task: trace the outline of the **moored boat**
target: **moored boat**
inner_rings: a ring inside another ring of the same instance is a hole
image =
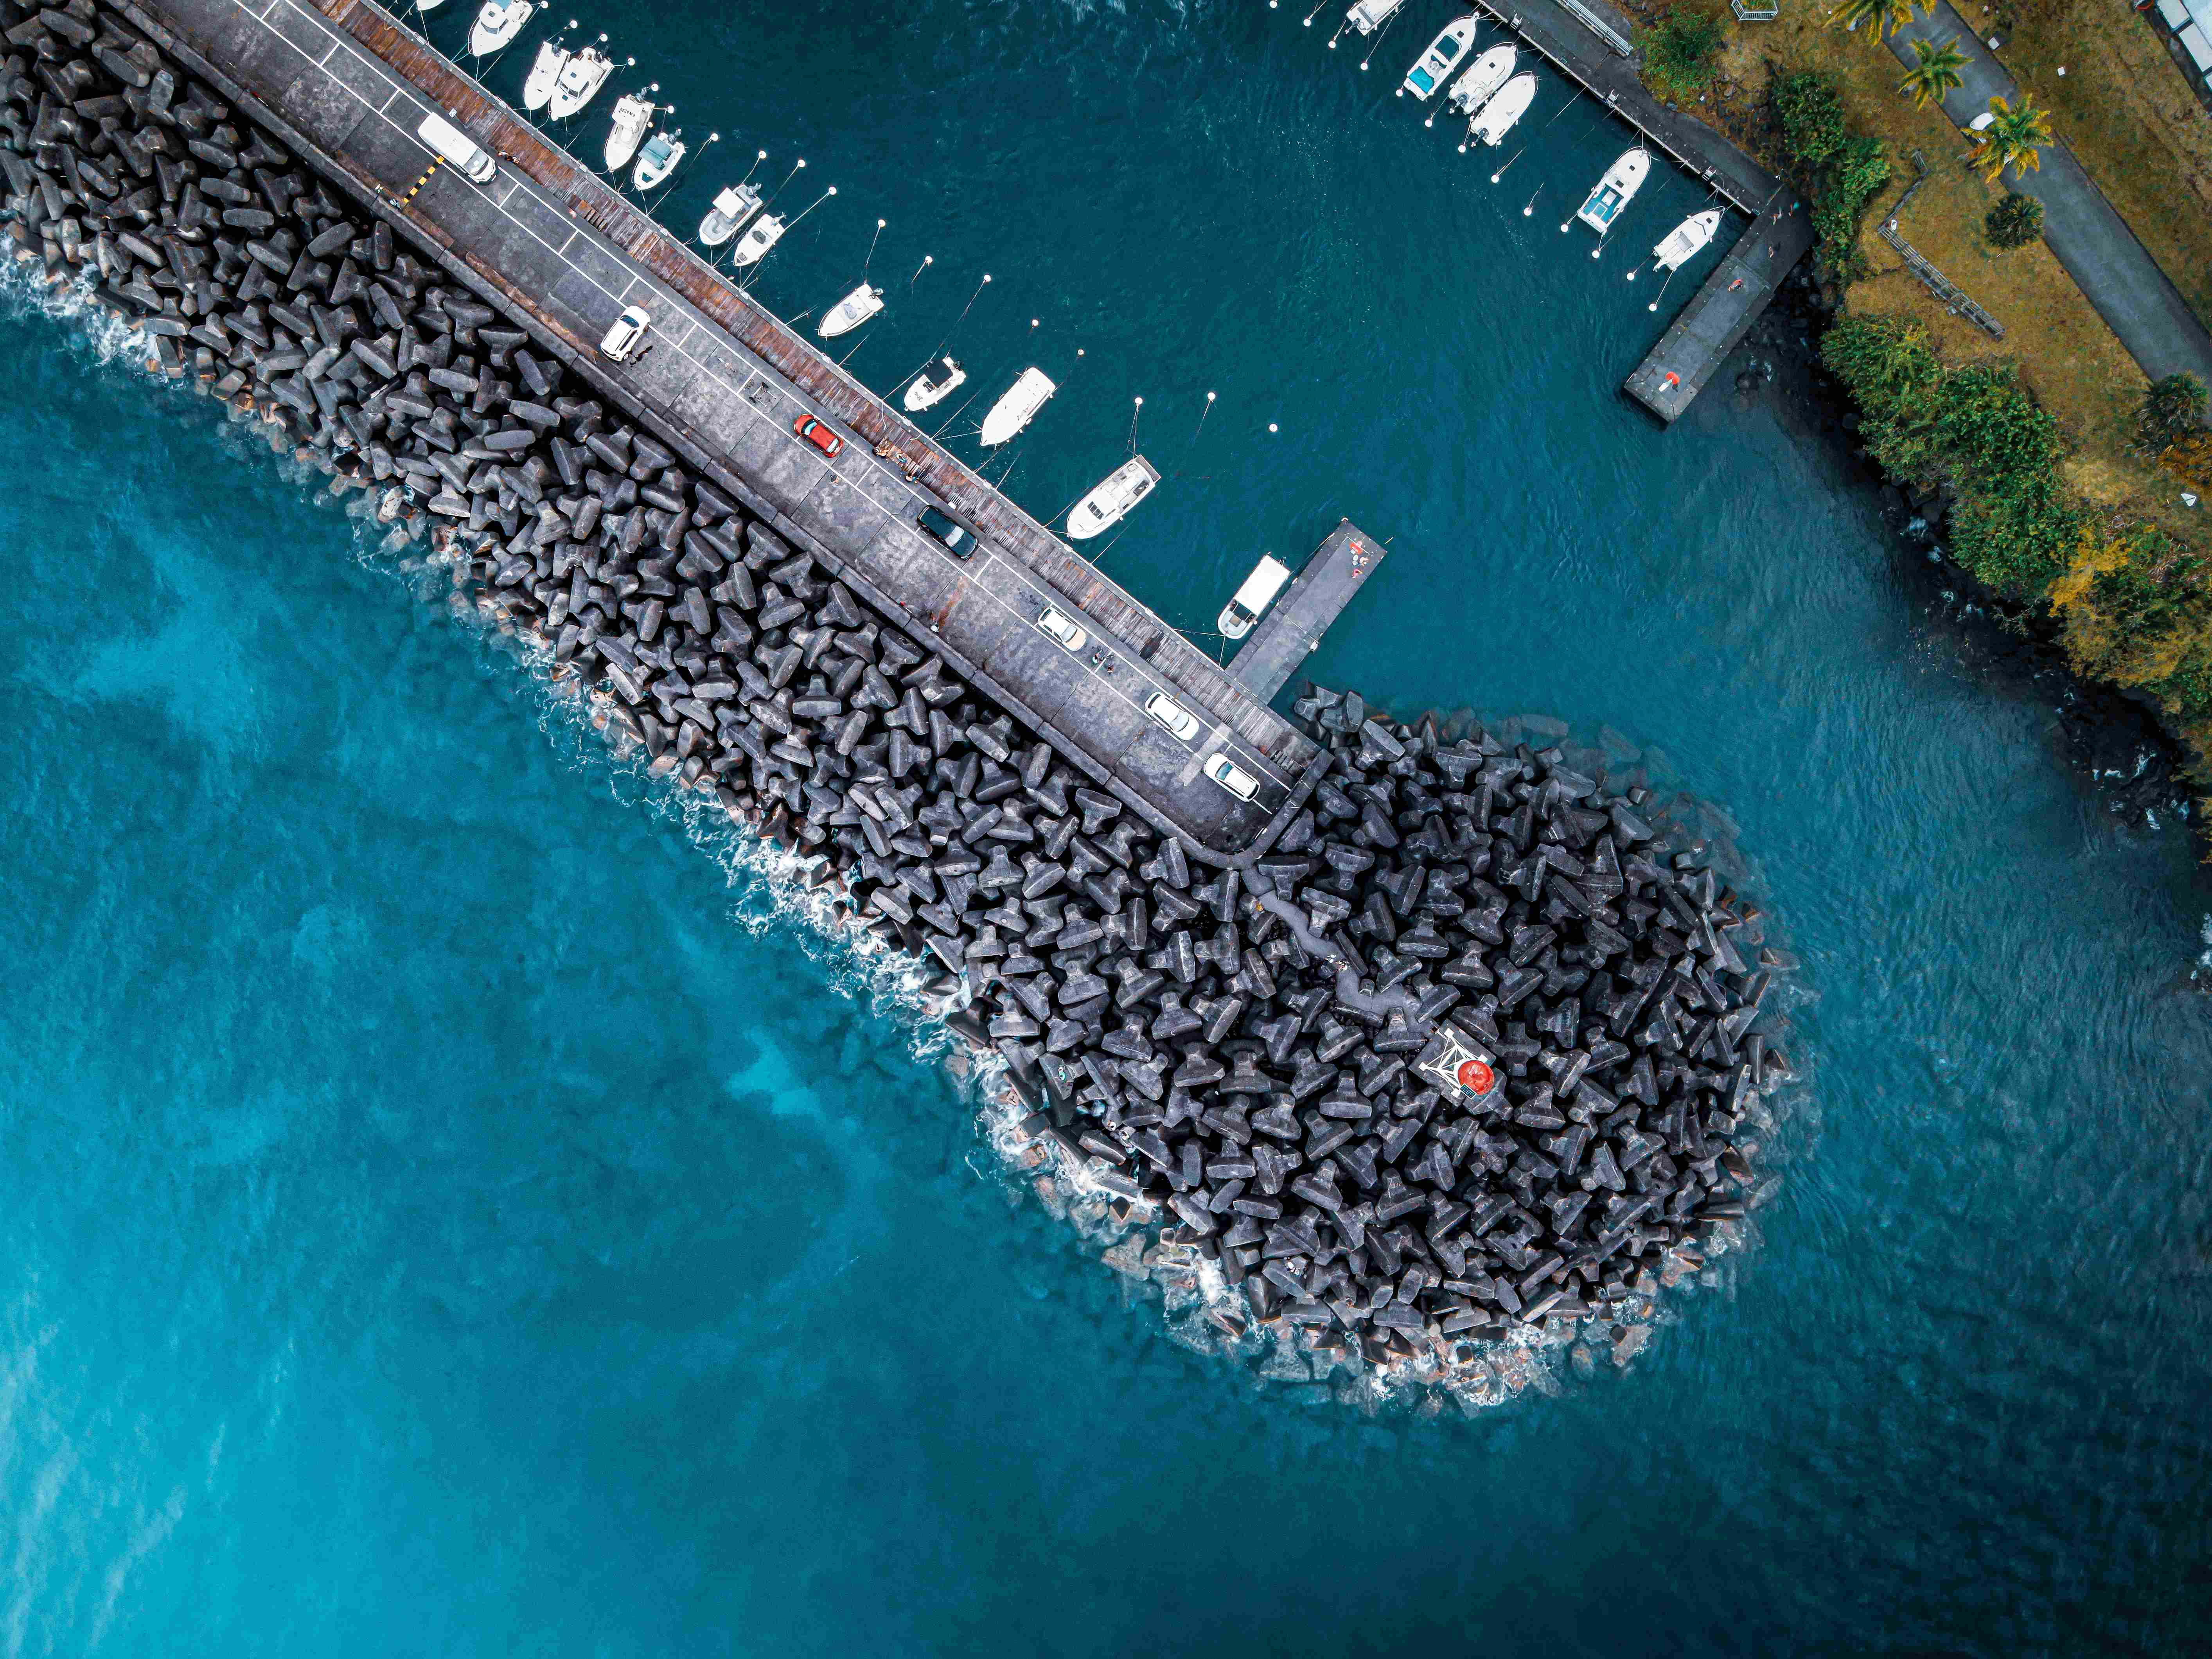
[[[877,314],[884,308],[883,290],[863,281],[825,314],[817,325],[817,333],[824,339],[834,338],[850,331]]]
[[[941,355],[932,362],[909,384],[901,402],[907,412],[920,412],[933,406],[967,380],[966,372],[950,355]]]
[[[562,40],[557,37],[541,43],[524,88],[523,104],[526,110],[534,112],[544,109],[550,101],[562,70],[572,57]]]
[[[1000,446],[1019,434],[1057,390],[1056,384],[1035,366],[1025,368],[1006,393],[995,403],[981,423],[981,440],[985,447]]]
[[[613,60],[595,46],[586,46],[569,58],[559,74],[550,103],[550,113],[556,118],[568,119],[590,102],[611,73]]]
[[[680,128],[654,135],[647,141],[639,153],[632,175],[633,187],[641,191],[648,191],[666,181],[688,152],[688,146],[682,141]]]
[[[630,163],[652,123],[658,106],[648,99],[635,94],[626,94],[617,100],[604,150],[605,167],[609,172],[618,173]]]
[[[1356,0],[1346,15],[1346,22],[1363,36],[1372,34],[1399,9],[1404,0]]]
[[[1472,114],[1507,82],[1517,64],[1518,49],[1515,43],[1508,41],[1492,46],[1478,55],[1451,89],[1447,103],[1455,112]]]
[[[1720,209],[1709,209],[1686,217],[1654,247],[1655,269],[1671,271],[1677,269],[1711,241],[1723,216]]]
[[[1265,554],[1216,619],[1218,631],[1225,637],[1235,641],[1243,639],[1290,579],[1291,574],[1286,565]]]
[[[752,221],[733,251],[732,262],[735,268],[744,269],[758,264],[779,240],[785,228],[785,222],[781,216],[763,212]]]
[[[1575,216],[1604,235],[1637,193],[1650,171],[1650,155],[1644,149],[1637,148],[1623,152],[1610,167]]]
[[[471,54],[479,57],[489,55],[510,45],[538,9],[537,0],[486,0],[473,22],[468,44]]]
[[[1412,94],[1417,100],[1425,101],[1442,87],[1475,34],[1478,19],[1471,13],[1451,21],[1439,33],[1409,71],[1401,89]]]
[[[718,193],[702,222],[698,238],[703,246],[718,248],[745,226],[763,204],[760,191],[746,183],[726,188]]]
[[[1479,140],[1490,146],[1496,146],[1531,106],[1538,87],[1536,76],[1525,72],[1515,76],[1480,106],[1470,119],[1468,135],[1470,141]]]
[[[1159,482],[1159,473],[1144,457],[1137,455],[1121,465],[1085,495],[1071,512],[1066,525],[1071,539],[1084,539],[1096,535],[1120,521]]]

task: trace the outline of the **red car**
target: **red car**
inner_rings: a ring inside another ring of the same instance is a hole
[[[794,423],[794,433],[812,444],[827,457],[834,458],[841,453],[844,441],[817,417],[809,415],[800,416]]]

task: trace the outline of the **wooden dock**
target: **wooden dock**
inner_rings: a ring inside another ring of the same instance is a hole
[[[131,0],[133,19],[230,98],[254,110],[319,169],[368,205],[708,477],[821,559],[872,603],[929,639],[954,668],[1022,715],[1100,782],[1208,862],[1245,862],[1263,852],[1307,794],[1328,756],[1249,688],[629,203],[370,0]],[[416,127],[441,112],[499,160],[499,173],[480,188],[449,167],[410,194],[430,155]],[[982,532],[982,551],[968,562],[951,560],[914,527],[917,512],[940,501]],[[619,366],[600,359],[595,345],[620,308],[641,302],[654,318],[650,350]],[[1147,698],[1162,690],[1202,718],[1194,752],[1143,713]],[[1240,802],[1204,776],[1197,760],[1224,752],[1262,781],[1256,801]],[[1067,653],[1032,625],[1047,605],[1079,617],[1097,653]],[[843,455],[826,459],[793,437],[793,420],[811,412],[848,434]]]
[[[1324,633],[1381,563],[1387,549],[1347,520],[1342,520],[1314,553],[1231,659],[1229,672],[1255,698],[1269,702],[1319,643]]]

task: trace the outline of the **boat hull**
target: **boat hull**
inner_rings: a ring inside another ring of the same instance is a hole
[[[1363,36],[1371,35],[1400,9],[1404,0],[1357,0],[1346,15],[1346,23]]]
[[[698,239],[705,247],[718,247],[727,242],[748,224],[763,204],[758,193],[747,186],[722,192],[702,222]]]
[[[1023,431],[1042,407],[1057,391],[1056,384],[1036,367],[1025,369],[1009,390],[994,404],[984,420],[980,434],[982,444],[988,448],[1002,445]]]
[[[1475,59],[1454,86],[1448,98],[1449,107],[1455,112],[1471,115],[1510,79],[1517,64],[1518,48],[1509,41],[1487,49]]]
[[[1469,121],[1469,137],[1492,147],[1498,146],[1532,105],[1537,88],[1536,76],[1525,73],[1514,76],[1480,107]]]
[[[926,372],[908,386],[902,399],[902,409],[910,413],[919,413],[933,407],[964,383],[968,378],[965,370],[954,364],[945,379],[933,380]]]
[[[1118,524],[1158,483],[1160,474],[1148,461],[1139,455],[1123,464],[1085,495],[1070,513],[1066,526],[1071,540],[1088,539]]]
[[[1431,43],[1408,73],[1401,88],[1419,101],[1425,101],[1442,88],[1460,61],[1476,29],[1476,19],[1471,14],[1448,25]]]
[[[612,71],[612,61],[587,49],[572,58],[556,86],[548,106],[553,118],[568,119],[591,102]]]
[[[817,334],[824,339],[836,338],[858,327],[884,310],[883,291],[864,284],[848,295],[823,319],[817,327]]]
[[[536,112],[545,108],[551,100],[561,74],[571,55],[563,48],[553,42],[542,44],[524,88],[523,105],[526,111]]]
[[[772,216],[763,216],[757,220],[740,240],[732,257],[732,264],[738,269],[746,269],[757,264],[773,249],[783,233],[784,222]]]
[[[1720,210],[1708,210],[1686,218],[1654,247],[1655,270],[1671,271],[1679,268],[1711,242],[1723,216]]]
[[[1577,212],[1577,218],[1604,236],[1635,197],[1649,173],[1649,157],[1642,150],[1632,150],[1618,158]]]
[[[632,183],[635,189],[643,191],[656,188],[671,176],[686,155],[688,147],[681,143],[671,143],[665,155],[657,155],[649,149],[638,161],[632,174]]]
[[[606,170],[617,173],[629,166],[650,129],[653,112],[652,106],[640,106],[625,103],[617,106],[613,125],[606,139],[604,151]]]
[[[538,9],[534,3],[514,4],[495,13],[489,5],[481,11],[471,27],[468,47],[472,56],[489,56],[512,43]]]

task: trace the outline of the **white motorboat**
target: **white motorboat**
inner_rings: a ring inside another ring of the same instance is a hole
[[[919,412],[932,408],[967,380],[966,371],[949,355],[942,355],[927,365],[908,386],[901,402],[907,412]]]
[[[1401,88],[1418,100],[1425,101],[1441,88],[1474,38],[1477,25],[1476,15],[1470,14],[1449,22],[1434,40],[1409,71]]]
[[[1625,151],[1608,169],[1575,216],[1603,235],[1608,231],[1622,210],[1632,200],[1649,173],[1650,155],[1639,147]]]
[[[1346,15],[1346,22],[1363,36],[1371,35],[1400,9],[1404,0],[1356,0]]]
[[[817,333],[823,339],[834,338],[850,331],[884,310],[883,289],[872,287],[864,281],[839,301],[817,324]]]
[[[639,154],[632,175],[633,186],[641,192],[652,190],[668,179],[688,152],[688,146],[682,141],[681,128],[654,135],[647,140]]]
[[[544,108],[550,102],[562,70],[572,56],[558,38],[541,43],[524,88],[523,102],[526,110],[534,112]]]
[[[1706,246],[1715,235],[1723,216],[1720,209],[1710,209],[1688,216],[1654,247],[1655,269],[1670,271],[1677,269]]]
[[[1487,49],[1478,56],[1452,88],[1448,100],[1449,107],[1455,112],[1471,115],[1510,79],[1517,63],[1518,48],[1509,40]]]
[[[732,262],[735,268],[744,269],[758,264],[779,240],[785,229],[785,221],[778,216],[763,212],[754,219],[739,240],[733,252]]]
[[[471,26],[468,48],[473,56],[488,56],[510,45],[538,8],[536,0],[486,0]]]
[[[1539,84],[1534,73],[1522,72],[1510,79],[1477,110],[1470,120],[1468,133],[1470,141],[1478,140],[1490,146],[1496,146],[1531,106]]]
[[[760,191],[746,183],[726,188],[717,194],[700,228],[699,239],[703,246],[715,248],[728,241],[763,205]]]
[[[1265,554],[1216,619],[1218,631],[1225,637],[1235,641],[1243,639],[1291,576],[1286,565]]]
[[[1071,539],[1087,539],[1119,522],[1160,481],[1158,471],[1143,456],[1135,456],[1118,467],[1085,496],[1070,513],[1067,527]]]
[[[416,9],[424,12],[437,9],[439,5],[443,4],[443,0],[416,0]]]
[[[613,60],[593,46],[586,46],[569,58],[559,74],[550,103],[550,112],[555,118],[568,119],[590,102],[611,73]]]
[[[614,111],[612,125],[605,144],[605,161],[607,171],[617,173],[630,163],[653,121],[658,106],[647,99],[637,94],[626,94],[618,100]]]
[[[1000,446],[1019,434],[1057,390],[1056,384],[1035,366],[1025,368],[1006,393],[995,403],[985,418],[981,429],[981,441],[985,447]]]

